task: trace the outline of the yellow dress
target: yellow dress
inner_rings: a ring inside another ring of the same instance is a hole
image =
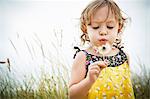
[[[88,99],[134,99],[134,95],[132,85],[130,78],[130,71],[129,66],[126,60],[124,63],[118,66],[114,67],[107,67],[101,71],[101,72],[98,78],[94,84],[92,86],[90,90],[89,89]]]
[[[82,50],[78,49],[77,54],[80,50],[81,51],[85,52],[86,56],[86,73],[85,77],[87,76],[88,68],[91,63],[98,61],[104,61],[104,59],[106,59],[108,60],[110,64],[105,68],[102,70],[98,78],[92,86],[90,90],[89,91],[88,95],[88,99],[135,99],[131,81],[130,73],[130,69],[128,63],[127,64],[128,59],[126,55],[122,49],[121,48],[117,55],[111,56],[106,56],[104,57],[100,56],[96,56],[89,53],[85,50]],[[75,53],[74,58],[76,55]]]

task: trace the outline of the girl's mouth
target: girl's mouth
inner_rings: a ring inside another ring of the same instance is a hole
[[[101,39],[99,40],[101,44],[107,44],[105,43],[109,40],[102,38],[104,39]]]

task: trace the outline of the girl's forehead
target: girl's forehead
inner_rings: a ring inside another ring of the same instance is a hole
[[[108,6],[103,6],[105,7],[99,8],[97,9],[96,12],[92,15],[90,19],[91,19],[91,22],[99,23],[106,22],[113,22],[117,21],[115,17],[114,13],[112,13],[111,9],[108,8]]]

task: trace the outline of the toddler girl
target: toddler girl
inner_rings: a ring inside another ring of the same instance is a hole
[[[83,33],[81,36],[81,41],[82,39],[83,43],[88,42],[90,44],[89,48],[82,50],[78,49],[77,53],[75,54],[74,61],[72,67],[71,78],[69,88],[69,93],[70,99],[134,99],[134,95],[132,87],[131,79],[130,78],[129,59],[127,54],[123,51],[122,46],[120,46],[122,29],[123,29],[126,19],[122,16],[121,11],[121,10],[116,3],[112,0],[96,0],[92,2],[84,9],[84,10],[81,15],[80,22],[81,20],[81,29]]]

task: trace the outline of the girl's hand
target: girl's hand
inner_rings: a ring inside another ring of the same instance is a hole
[[[90,65],[89,66],[88,70],[87,77],[90,82],[94,83],[98,77],[102,69],[106,67],[108,63],[105,61],[98,61],[96,62],[95,62]]]

